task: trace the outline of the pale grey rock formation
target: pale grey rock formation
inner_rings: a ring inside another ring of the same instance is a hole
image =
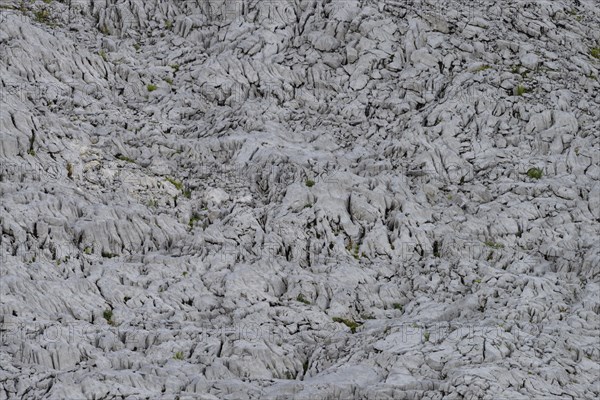
[[[596,1],[420,0],[277,0],[199,1],[68,0],[60,1],[4,2],[0,7],[0,188],[1,200],[0,337],[0,398],[323,399],[595,398],[599,397],[600,146],[600,10]]]

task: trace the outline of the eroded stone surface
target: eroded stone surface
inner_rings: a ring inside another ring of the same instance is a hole
[[[600,17],[597,2],[476,0],[352,1],[106,1],[74,0],[70,2],[4,2],[0,8],[1,90],[0,192],[2,196],[0,398],[196,398],[200,399],[427,398],[597,398],[599,361],[600,116],[597,48],[600,42]]]

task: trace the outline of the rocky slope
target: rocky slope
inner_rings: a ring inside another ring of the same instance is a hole
[[[596,1],[418,0],[198,0],[8,1],[0,4],[0,146],[1,240],[0,398],[101,399],[424,399],[591,399],[600,397],[600,162],[600,7]]]

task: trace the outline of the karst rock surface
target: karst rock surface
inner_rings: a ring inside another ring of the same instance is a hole
[[[0,3],[0,160],[1,228],[0,399],[539,399],[594,399],[600,397],[600,163],[600,6],[595,0],[236,0],[116,0],[8,1]]]

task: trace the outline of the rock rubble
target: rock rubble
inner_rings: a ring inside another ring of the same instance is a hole
[[[382,0],[189,0],[105,0],[7,1],[0,4],[0,213],[2,228],[0,282],[0,398],[127,399],[591,399],[600,397],[600,159],[600,8],[594,0]]]

